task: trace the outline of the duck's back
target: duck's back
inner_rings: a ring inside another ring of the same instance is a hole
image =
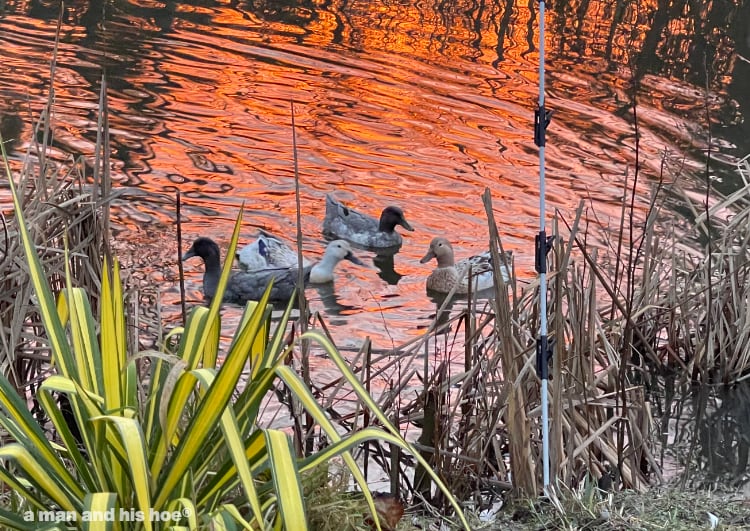
[[[260,228],[258,237],[252,242],[241,249],[237,255],[241,268],[250,271],[273,268],[290,268],[297,267],[298,263],[298,256],[297,251],[290,246],[287,242]],[[311,265],[309,260],[303,257],[303,266]]]
[[[268,263],[265,257],[261,255],[259,248],[258,240],[256,240],[251,243],[243,247],[237,254],[237,256],[240,266],[247,271],[254,271],[266,268],[268,267]]]
[[[487,251],[481,254],[459,261],[455,265],[447,267],[439,267],[433,270],[426,282],[427,289],[437,292],[446,293],[452,289],[454,284],[458,282],[455,294],[467,294],[469,290],[469,276],[471,272],[472,291],[476,292],[492,288],[494,284],[493,272],[490,253]],[[501,265],[501,271],[507,282],[507,274],[505,267]]]
[[[482,254],[470,257],[459,262],[456,266],[459,274],[462,278],[461,285],[457,291],[461,293],[467,293],[469,284],[469,275],[471,272],[473,291],[480,291],[494,287],[494,282],[493,271],[491,261],[491,254],[487,251]]]
[[[468,291],[469,273],[468,269],[471,267],[471,273],[473,281],[472,291],[482,291],[494,287],[494,274],[491,253],[489,250],[478,255],[472,256],[457,263],[456,265],[459,275],[463,275],[461,290],[464,289],[464,293]],[[505,257],[501,257],[501,262],[499,266],[499,270],[505,282],[508,282],[510,277],[505,263],[511,261],[511,254],[507,253]]]
[[[428,277],[426,283],[426,289],[440,293],[448,293],[459,278],[458,273],[455,267],[451,266],[452,267],[435,268]]]
[[[269,283],[273,279],[273,285],[270,295],[270,300],[274,302],[286,302],[292,297],[298,280],[298,268],[274,268],[248,272],[236,272],[230,278],[223,298],[224,302],[239,304],[244,304],[249,300],[259,300],[262,296]],[[303,275],[304,283],[308,281],[310,273],[310,267],[305,267]]]

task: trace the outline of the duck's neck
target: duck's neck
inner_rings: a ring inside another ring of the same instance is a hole
[[[334,256],[325,253],[321,260],[321,261],[312,266],[310,277],[312,281],[318,283],[333,281],[333,271],[340,260]]]
[[[215,256],[204,257],[205,270],[203,280],[203,287],[204,295],[208,300],[212,299],[216,292],[221,274],[221,266],[219,258]]]
[[[385,215],[382,215],[379,221],[379,226],[378,228],[379,232],[382,232],[390,234],[394,232],[396,224],[392,219],[388,219]]]
[[[446,268],[455,266],[454,256],[450,255],[444,255],[436,258],[437,260],[437,268]]]

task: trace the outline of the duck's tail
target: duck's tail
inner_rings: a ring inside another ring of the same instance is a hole
[[[325,216],[323,222],[323,231],[329,233],[333,233],[332,225],[336,219],[340,217],[340,210],[342,206],[333,196],[330,192],[326,196],[326,205]]]
[[[334,198],[332,194],[328,193],[326,196],[326,218],[332,218],[337,216],[339,206],[339,202]]]

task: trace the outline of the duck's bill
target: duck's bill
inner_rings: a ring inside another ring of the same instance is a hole
[[[435,253],[431,250],[419,261],[423,264],[428,262],[436,257]]]
[[[414,231],[413,227],[404,219],[402,218],[399,223],[402,227],[409,231]]]
[[[186,260],[195,256],[196,256],[195,252],[191,249],[184,253],[181,259],[182,261],[186,261]]]
[[[353,263],[358,264],[356,265],[364,266],[365,264],[358,258],[352,253],[350,252],[345,258]]]

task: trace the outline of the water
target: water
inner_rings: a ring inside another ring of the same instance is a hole
[[[54,145],[61,160],[67,154],[91,156],[95,142],[99,83],[104,65],[108,72],[113,174],[124,196],[114,207],[116,237],[133,253],[124,257],[132,272],[163,286],[166,310],[177,310],[174,192],[182,192],[184,237],[211,236],[225,249],[241,204],[245,205],[242,242],[250,241],[259,226],[293,240],[296,231],[291,116],[294,101],[304,252],[312,258],[321,255],[325,243],[320,231],[326,193],[333,192],[352,207],[376,215],[388,204],[401,205],[414,229],[393,261],[400,276],[396,285],[381,278],[370,253],[359,252],[372,265],[365,269],[346,263],[338,271],[334,291],[308,289],[312,309],[322,311],[339,345],[355,348],[369,335],[377,348],[388,348],[422,333],[435,309],[423,286],[431,266],[418,264],[433,236],[444,235],[452,241],[459,259],[487,247],[487,225],[480,194],[489,186],[504,247],[514,251],[519,279],[533,279],[533,239],[539,227],[538,154],[533,142],[533,112],[538,100],[537,4],[512,2],[238,2],[234,1],[158,2],[129,0],[116,3],[70,2],[63,13],[55,83]],[[747,7],[737,8],[731,3],[702,5],[700,13],[676,4],[644,2],[618,3],[595,1],[554,3],[547,15],[547,105],[556,112],[547,135],[547,217],[557,209],[569,220],[582,197],[589,202],[588,218],[617,225],[624,178],[640,163],[635,210],[642,216],[659,176],[699,193],[708,175],[723,192],[738,186],[733,163],[750,150],[747,90],[748,67],[734,52],[749,54],[743,35]],[[50,62],[58,13],[57,3],[8,1],[0,19],[0,92],[4,96],[0,114],[20,116],[25,123],[15,157],[33,137],[31,126],[48,99]],[[190,300],[199,301],[199,261],[185,264]],[[638,80],[636,113],[640,142],[636,145],[632,79]],[[711,164],[705,164],[710,135]]]

